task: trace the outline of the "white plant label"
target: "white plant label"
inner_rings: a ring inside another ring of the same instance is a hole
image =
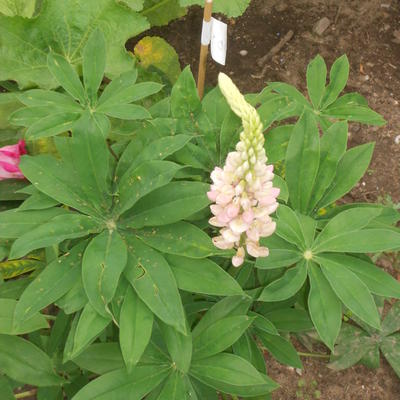
[[[226,61],[227,45],[227,24],[224,23],[212,17],[211,42],[211,55],[214,60],[218,63],[224,65]]]

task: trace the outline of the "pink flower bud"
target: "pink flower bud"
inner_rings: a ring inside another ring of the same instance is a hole
[[[6,146],[0,148],[0,180],[11,179],[24,179],[24,175],[22,173],[19,168],[20,158],[22,155],[27,154],[24,140],[19,140],[18,144]]]

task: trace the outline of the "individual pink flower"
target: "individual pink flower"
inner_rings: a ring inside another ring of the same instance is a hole
[[[264,148],[264,139],[262,125],[257,112],[244,98],[230,78],[223,74],[219,74],[219,85],[222,92],[232,109],[242,120],[244,129],[236,146],[236,151],[228,153],[224,168],[216,167],[211,174],[212,185],[208,194],[209,199],[215,203],[210,206],[213,217],[208,221],[211,225],[221,228],[219,236],[213,238],[214,245],[221,249],[236,249],[236,253],[232,259],[232,263],[236,268],[244,262],[246,252],[254,257],[266,257],[269,253],[268,248],[259,245],[260,238],[271,236],[277,226],[270,216],[279,207],[276,199],[279,194],[279,189],[273,187],[272,181],[274,177],[272,165],[266,165],[267,158]]]
[[[0,180],[11,179],[24,179],[24,175],[22,173],[19,168],[20,158],[22,155],[27,154],[24,140],[20,140],[17,144],[5,146],[0,148]]]

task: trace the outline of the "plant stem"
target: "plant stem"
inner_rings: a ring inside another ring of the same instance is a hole
[[[298,352],[298,355],[301,356],[307,357],[324,358],[328,358],[331,356],[327,354],[314,353],[310,353]]]
[[[15,394],[14,397],[17,399],[23,399],[28,397],[33,396],[37,393],[37,389],[33,389],[31,390]]]
[[[51,320],[56,320],[57,316],[50,315],[44,314],[42,314],[46,319]]]

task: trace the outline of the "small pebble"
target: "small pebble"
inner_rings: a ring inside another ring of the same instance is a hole
[[[400,144],[400,135],[397,135],[394,140],[395,142],[395,144]]]
[[[362,186],[366,186],[366,183],[364,182],[362,182]]]
[[[240,50],[239,54],[242,56],[247,56],[248,52],[247,50]]]
[[[301,376],[302,376],[302,370],[298,368],[296,368],[296,373]]]

